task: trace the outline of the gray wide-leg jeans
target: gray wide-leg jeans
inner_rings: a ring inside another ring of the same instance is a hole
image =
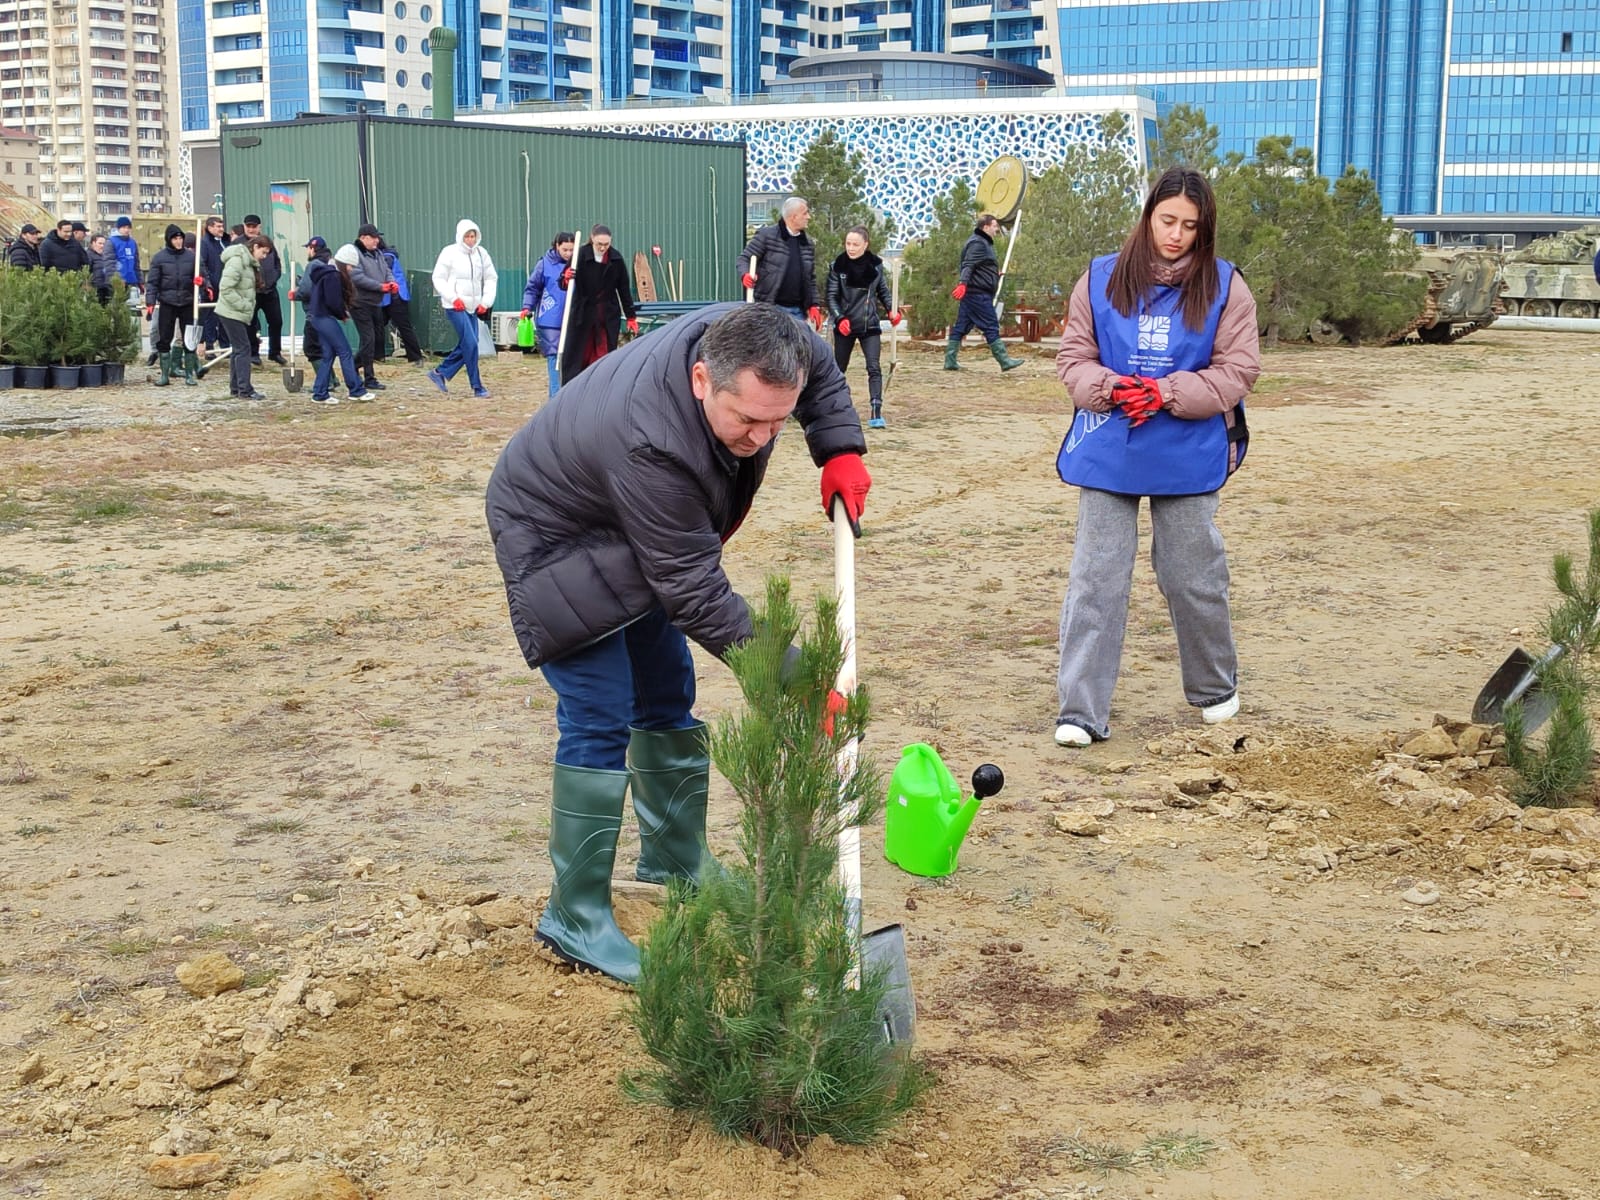
[[[1111,702],[1120,667],[1137,544],[1139,498],[1085,488],[1081,490],[1074,553],[1060,624],[1059,714],[1056,722],[1078,725],[1097,739],[1108,738]],[[1149,497],[1153,530],[1151,561],[1177,637],[1185,697],[1192,706],[1203,707],[1227,700],[1236,692],[1237,662],[1229,611],[1229,573],[1224,544],[1214,520],[1219,504],[1219,492],[1181,497]]]

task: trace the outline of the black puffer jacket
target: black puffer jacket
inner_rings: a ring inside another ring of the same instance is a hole
[[[830,270],[827,282],[827,308],[836,325],[840,319],[849,319],[852,335],[871,336],[880,333],[880,320],[890,311],[892,304],[891,293],[882,271],[882,260],[868,249],[859,259],[852,259],[844,252],[837,256]]]
[[[738,305],[722,304],[703,308],[600,359],[557,393],[511,440],[498,459],[487,488],[486,516],[506,588],[512,625],[530,668],[561,657],[622,628],[659,604],[685,634],[718,656],[753,633],[748,606],[732,589],[721,564],[722,544],[744,518],[764,475],[772,444],[747,459],[736,458],[714,437],[691,387],[691,369],[705,328]],[[847,386],[826,343],[812,333],[812,364],[794,414],[803,426],[812,458],[819,465],[844,452],[865,453],[865,443]]]
[[[9,248],[7,259],[9,265],[15,268],[26,270],[36,269],[40,266],[40,255],[38,247],[27,242],[25,238],[19,235]]]
[[[992,239],[980,229],[975,229],[964,246],[960,261],[960,282],[965,284],[970,291],[983,292],[992,295],[999,290],[999,265]]]
[[[806,299],[800,307],[807,309],[820,306],[815,280],[815,246],[805,231],[793,236],[788,235],[780,222],[760,228],[749,241],[737,259],[737,271],[740,277],[749,272],[751,255],[758,256],[757,281],[753,290],[754,300],[773,304],[784,280],[791,247],[798,246],[801,256]]]
[[[174,224],[169,224],[162,248],[151,257],[146,279],[145,302],[148,307],[161,303],[182,307],[192,305],[194,298],[195,252],[183,245],[184,230]],[[174,240],[178,243],[179,249],[173,249]]]
[[[46,269],[68,272],[88,268],[90,264],[89,254],[85,245],[72,236],[62,240],[55,230],[49,230],[42,239],[39,247],[40,265]]]

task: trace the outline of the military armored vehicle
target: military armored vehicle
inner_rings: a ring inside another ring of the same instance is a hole
[[[1387,340],[1385,344],[1397,344],[1414,337],[1432,345],[1452,342],[1488,325],[1509,310],[1502,303],[1503,276],[1499,256],[1489,251],[1471,248],[1451,249],[1423,248],[1417,262],[1410,272],[1422,276],[1427,284],[1420,313]]]
[[[1596,279],[1594,268],[1595,257],[1600,248],[1600,224],[1590,224],[1575,229],[1536,239],[1520,250],[1508,255],[1504,269],[1506,283],[1505,304],[1507,314],[1534,317],[1593,318],[1600,314],[1600,283]]]

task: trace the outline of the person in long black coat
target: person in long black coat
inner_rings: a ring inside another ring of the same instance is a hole
[[[568,383],[587,367],[617,347],[624,314],[631,333],[637,334],[638,326],[629,273],[621,254],[612,244],[612,234],[608,227],[597,224],[592,228],[589,242],[580,248],[568,273],[568,286],[574,289],[561,369],[562,384]]]

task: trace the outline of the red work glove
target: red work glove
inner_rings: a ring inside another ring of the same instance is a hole
[[[830,689],[826,700],[822,726],[825,736],[830,738],[834,737],[835,717],[846,710],[848,702],[846,697],[835,689]]]
[[[146,320],[151,319],[155,311],[155,307],[152,305],[146,305],[144,308],[144,315]]]
[[[1122,376],[1112,387],[1111,394],[1113,401],[1127,416],[1133,426],[1137,427],[1148,420],[1164,406],[1164,399],[1155,380],[1145,377]]]
[[[522,320],[528,318],[531,314],[531,310],[525,308],[520,311],[519,316]]]
[[[959,301],[964,298],[967,289],[965,283],[958,283],[952,290],[950,295]]]
[[[199,287],[206,283],[203,276],[198,275],[193,278],[193,286]]]
[[[848,318],[841,318],[837,323],[836,327],[839,334],[846,337],[850,336],[851,332],[851,324]]]
[[[480,317],[488,314],[489,310],[486,306],[480,305],[476,307],[475,312]]]
[[[742,286],[747,289],[751,289],[755,286],[756,278],[748,273],[744,273],[741,278]]]
[[[626,324],[630,334],[638,335],[639,330],[638,321],[636,317],[628,317]]]
[[[385,290],[393,295],[397,295],[400,290],[398,283],[391,281],[385,285]]]
[[[458,297],[453,303],[453,307],[455,311],[466,311],[466,305],[464,300]]]
[[[903,319],[900,310],[893,310],[888,315],[888,319],[892,327],[897,327]]]
[[[871,479],[858,453],[846,452],[829,459],[822,468],[821,479],[822,506],[830,521],[833,519],[833,500],[836,495],[842,498],[853,530],[859,537],[859,522],[864,510],[864,503],[871,485]]]
[[[575,274],[574,269],[569,267],[564,270],[560,277],[560,281],[563,288],[567,286],[573,278]]]
[[[823,314],[821,308],[814,305],[807,310],[807,317],[815,330],[820,331],[823,325]]]

